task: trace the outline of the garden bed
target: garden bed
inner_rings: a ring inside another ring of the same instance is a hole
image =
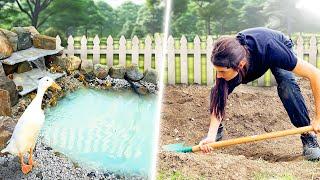
[[[195,153],[188,154],[167,152],[161,149],[163,145],[181,142],[185,142],[189,145],[194,145],[198,144],[200,140],[206,136],[209,125],[209,93],[211,87],[194,85],[190,86],[178,85],[180,86],[167,86],[164,91],[162,111],[160,145],[160,151],[158,163],[158,176],[165,179],[175,177],[191,179],[251,179],[286,178],[309,179],[315,178],[320,176],[318,163],[305,161],[302,156],[302,145],[298,135],[241,145],[233,146],[215,151],[209,154]],[[227,106],[226,119],[223,124],[225,128],[223,139],[228,139],[294,128],[277,94],[276,87],[256,87],[241,85],[229,96]],[[299,83],[308,108],[310,112],[311,119],[314,114],[314,106],[312,92],[308,81],[300,79]]]

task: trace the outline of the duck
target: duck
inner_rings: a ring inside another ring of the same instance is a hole
[[[44,94],[49,87],[59,90],[62,88],[51,78],[46,76],[39,80],[36,96],[25,110],[22,115],[19,119],[15,127],[12,135],[8,142],[6,147],[0,153],[9,153],[13,155],[18,156],[21,164],[21,169],[24,174],[26,174],[30,172],[35,164],[32,158],[33,149],[34,149],[36,142],[38,136],[41,128],[43,125],[45,118],[44,112],[41,107],[42,102]],[[29,152],[28,164],[25,164],[23,157],[26,152]]]

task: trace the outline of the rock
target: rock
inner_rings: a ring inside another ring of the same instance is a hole
[[[109,71],[109,75],[113,78],[118,79],[123,79],[124,77],[124,75],[126,71],[125,67],[121,65],[115,65],[117,66],[112,66]]]
[[[91,72],[87,73],[84,75],[84,77],[85,81],[89,82],[93,82],[95,77],[93,73]]]
[[[43,178],[43,176],[41,172],[40,172],[36,174],[36,177],[42,180]]]
[[[40,34],[34,26],[27,26],[29,27],[24,27],[22,28],[31,33],[31,38],[32,38],[36,35]]]
[[[0,76],[6,76],[4,69],[1,62],[0,63]]]
[[[45,147],[44,151],[45,150],[50,151],[50,150],[54,150],[50,147]]]
[[[0,148],[1,150],[6,147],[7,142],[10,138],[14,129],[15,125],[16,125],[16,121],[12,118],[7,116],[0,116]]]
[[[94,66],[94,75],[99,79],[104,79],[108,76],[109,68],[107,65],[97,64],[95,65]]]
[[[52,37],[44,35],[43,35],[38,34],[34,35],[33,39],[33,43],[34,47],[42,49],[53,50],[57,49],[56,48],[56,39]]]
[[[95,173],[93,172],[91,172],[86,175],[91,178],[93,177],[96,177]]]
[[[0,89],[7,90],[9,92],[10,96],[11,107],[12,106],[13,106],[18,103],[18,92],[17,92],[15,83],[7,77],[5,76],[0,76]]]
[[[81,59],[75,56],[68,56],[66,60],[66,65],[67,71],[70,71],[68,72],[73,71],[79,69],[79,67],[81,63]]]
[[[137,89],[137,92],[141,95],[145,95],[149,93],[147,92],[149,92],[147,88],[143,86],[139,86]]]
[[[18,65],[18,64],[11,65],[1,64],[3,65],[3,69],[4,69],[6,75],[12,74],[17,71]]]
[[[11,31],[5,30],[7,29],[1,29],[0,27],[0,31],[2,31],[5,35],[10,43],[12,48],[13,48],[13,51],[17,51],[17,50],[18,35],[17,34]]]
[[[13,26],[12,31],[18,35],[17,50],[22,50],[27,49],[33,46],[32,45],[31,33],[25,29],[21,27],[14,27]]]
[[[147,69],[149,70],[146,70],[144,74],[144,78],[141,80],[155,84],[157,84],[158,80],[158,75],[156,70],[152,69]]]
[[[23,86],[20,85],[16,87],[16,88],[18,92],[22,92],[23,90]]]
[[[32,70],[32,67],[29,62],[25,61],[26,62],[19,63],[17,71],[17,73],[22,73]]]
[[[126,67],[126,72],[127,76],[130,80],[137,81],[142,79],[143,78],[143,74],[140,72],[139,71],[138,66],[136,64],[132,64],[127,66]]]
[[[11,56],[11,55],[13,52],[13,48],[12,48],[10,43],[6,36],[5,35],[1,30],[0,33],[0,59],[4,59],[10,56]]]
[[[54,56],[53,55],[51,64],[54,64],[60,66],[63,70],[67,70],[67,57],[58,56]]]
[[[10,95],[8,91],[6,90],[0,89],[0,116],[12,116],[11,106],[10,99]]]
[[[81,65],[80,70],[86,74],[92,72],[93,72],[93,65],[92,61],[87,60],[83,60],[81,63]]]

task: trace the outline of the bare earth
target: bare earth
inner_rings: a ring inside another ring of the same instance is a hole
[[[164,91],[163,97],[160,142],[160,150],[158,162],[158,177],[161,179],[178,178],[183,179],[262,179],[277,178],[294,179],[316,179],[320,178],[320,166],[319,162],[310,162],[303,159],[302,154],[302,146],[299,135],[234,146],[218,150],[210,154],[196,153],[177,153],[167,152],[161,149],[161,146],[168,144],[183,142],[189,145],[194,145],[198,144],[200,140],[206,136],[209,125],[209,94],[211,87],[195,85],[190,86],[180,85],[178,86],[167,86]],[[225,129],[223,139],[228,139],[294,128],[277,94],[276,87],[254,87],[245,85],[241,85],[235,89],[233,93],[229,96],[225,121],[223,122]],[[314,106],[312,92],[308,81],[301,79],[298,81],[305,99],[311,118],[313,118],[314,112]]]

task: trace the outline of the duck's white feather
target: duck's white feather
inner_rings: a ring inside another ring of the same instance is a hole
[[[43,111],[41,108],[41,104],[44,93],[47,88],[47,87],[38,86],[38,91],[36,96],[27,108],[18,121],[16,125],[11,138],[8,142],[8,144],[6,148],[1,151],[1,153],[8,152],[11,154],[15,155],[24,154],[24,153],[29,151],[31,147],[33,149],[34,149],[38,135],[45,119],[45,116]]]

